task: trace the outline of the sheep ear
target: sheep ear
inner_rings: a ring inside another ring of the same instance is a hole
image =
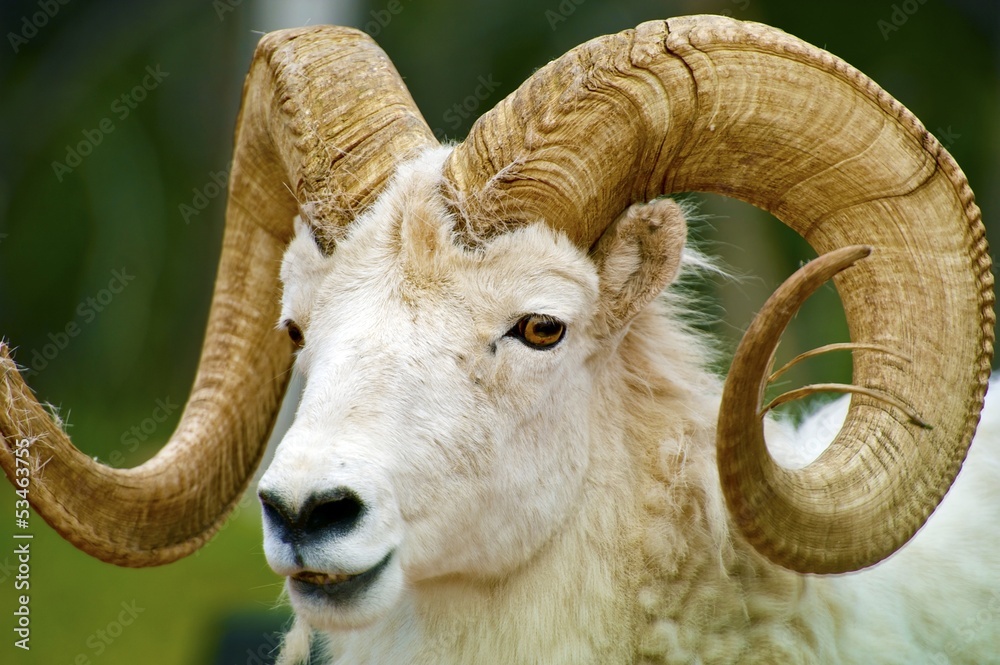
[[[659,199],[651,202],[632,205],[606,230],[590,252],[597,268],[600,282],[599,307],[609,335],[619,331],[644,307],[662,292],[678,275],[687,230],[684,215],[679,205],[671,199]]]
[[[284,253],[280,274],[283,286],[282,301],[282,308],[279,326],[290,320],[304,328],[307,323],[316,291],[328,269],[330,258],[325,256],[310,226],[297,216],[294,221],[295,234]]]

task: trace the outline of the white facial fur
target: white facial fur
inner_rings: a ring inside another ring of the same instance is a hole
[[[290,589],[293,608],[314,627],[331,629],[367,624],[398,603],[405,586],[436,577],[454,575],[486,578],[505,575],[534,555],[572,511],[588,465],[588,402],[591,388],[587,362],[595,347],[590,327],[599,298],[596,267],[581,251],[540,223],[502,236],[475,253],[452,244],[448,217],[436,192],[439,152],[401,172],[387,194],[361,218],[329,257],[323,257],[302,223],[283,260],[283,319],[297,322],[306,340],[296,362],[307,380],[297,415],[259,486],[297,511],[315,494],[348,487],[365,506],[357,525],[345,535],[314,542],[296,552],[269,525],[265,534],[265,554],[275,572],[359,573],[389,559],[377,581],[347,603]],[[551,349],[532,349],[507,333],[522,316],[535,313],[557,317],[567,325],[564,339]]]

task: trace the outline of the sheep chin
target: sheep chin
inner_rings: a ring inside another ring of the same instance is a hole
[[[372,624],[385,614],[396,604],[404,586],[402,573],[395,552],[391,551],[379,562],[367,570],[357,573],[332,573],[312,571],[303,571],[287,578],[287,586],[292,606],[296,613],[315,629],[335,631],[362,627]]]

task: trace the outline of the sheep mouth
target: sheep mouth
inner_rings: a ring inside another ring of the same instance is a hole
[[[357,577],[357,574],[346,574],[332,575],[308,571],[292,576],[294,580],[314,585],[327,586],[333,584],[339,584],[348,581]]]
[[[305,596],[337,602],[345,602],[361,594],[375,582],[387,567],[394,553],[390,551],[381,561],[368,570],[358,573],[340,573],[334,574],[310,571],[304,571],[291,576],[289,580],[292,587],[297,591]]]

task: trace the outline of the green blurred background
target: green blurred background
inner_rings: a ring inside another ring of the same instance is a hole
[[[254,46],[263,31],[309,23],[336,22],[366,28],[392,57],[431,127],[441,136],[461,139],[477,115],[506,95],[538,67],[588,38],[634,26],[643,20],[695,13],[718,13],[772,24],[847,59],[909,107],[958,159],[976,192],[990,235],[998,237],[993,211],[1000,209],[1000,8],[994,0],[926,0],[804,3],[792,0],[507,0],[395,0],[303,2],[152,0],[147,2],[64,0],[5,1],[0,9],[5,43],[0,44],[0,334],[17,348],[17,361],[33,370],[30,383],[41,399],[57,406],[79,448],[119,466],[134,466],[151,456],[172,430],[180,409],[162,408],[184,403],[194,372],[218,256],[225,198],[224,184],[242,81]],[[223,531],[198,555],[162,569],[126,570],[99,563],[64,543],[36,516],[31,567],[32,650],[14,649],[15,576],[13,494],[5,481],[0,484],[0,662],[69,665],[133,663],[239,665],[262,662],[287,614],[278,601],[280,585],[263,560],[257,502],[249,495]],[[728,350],[765,297],[812,252],[784,226],[749,206],[719,197],[700,197],[706,219],[692,224],[692,234],[742,278],[698,285],[713,329]],[[785,337],[782,356],[847,337],[834,289],[826,288],[808,306]],[[848,357],[811,360],[790,382],[850,380]],[[464,106],[477,87],[489,93],[481,108]],[[81,142],[93,144],[78,163],[66,151]]]

